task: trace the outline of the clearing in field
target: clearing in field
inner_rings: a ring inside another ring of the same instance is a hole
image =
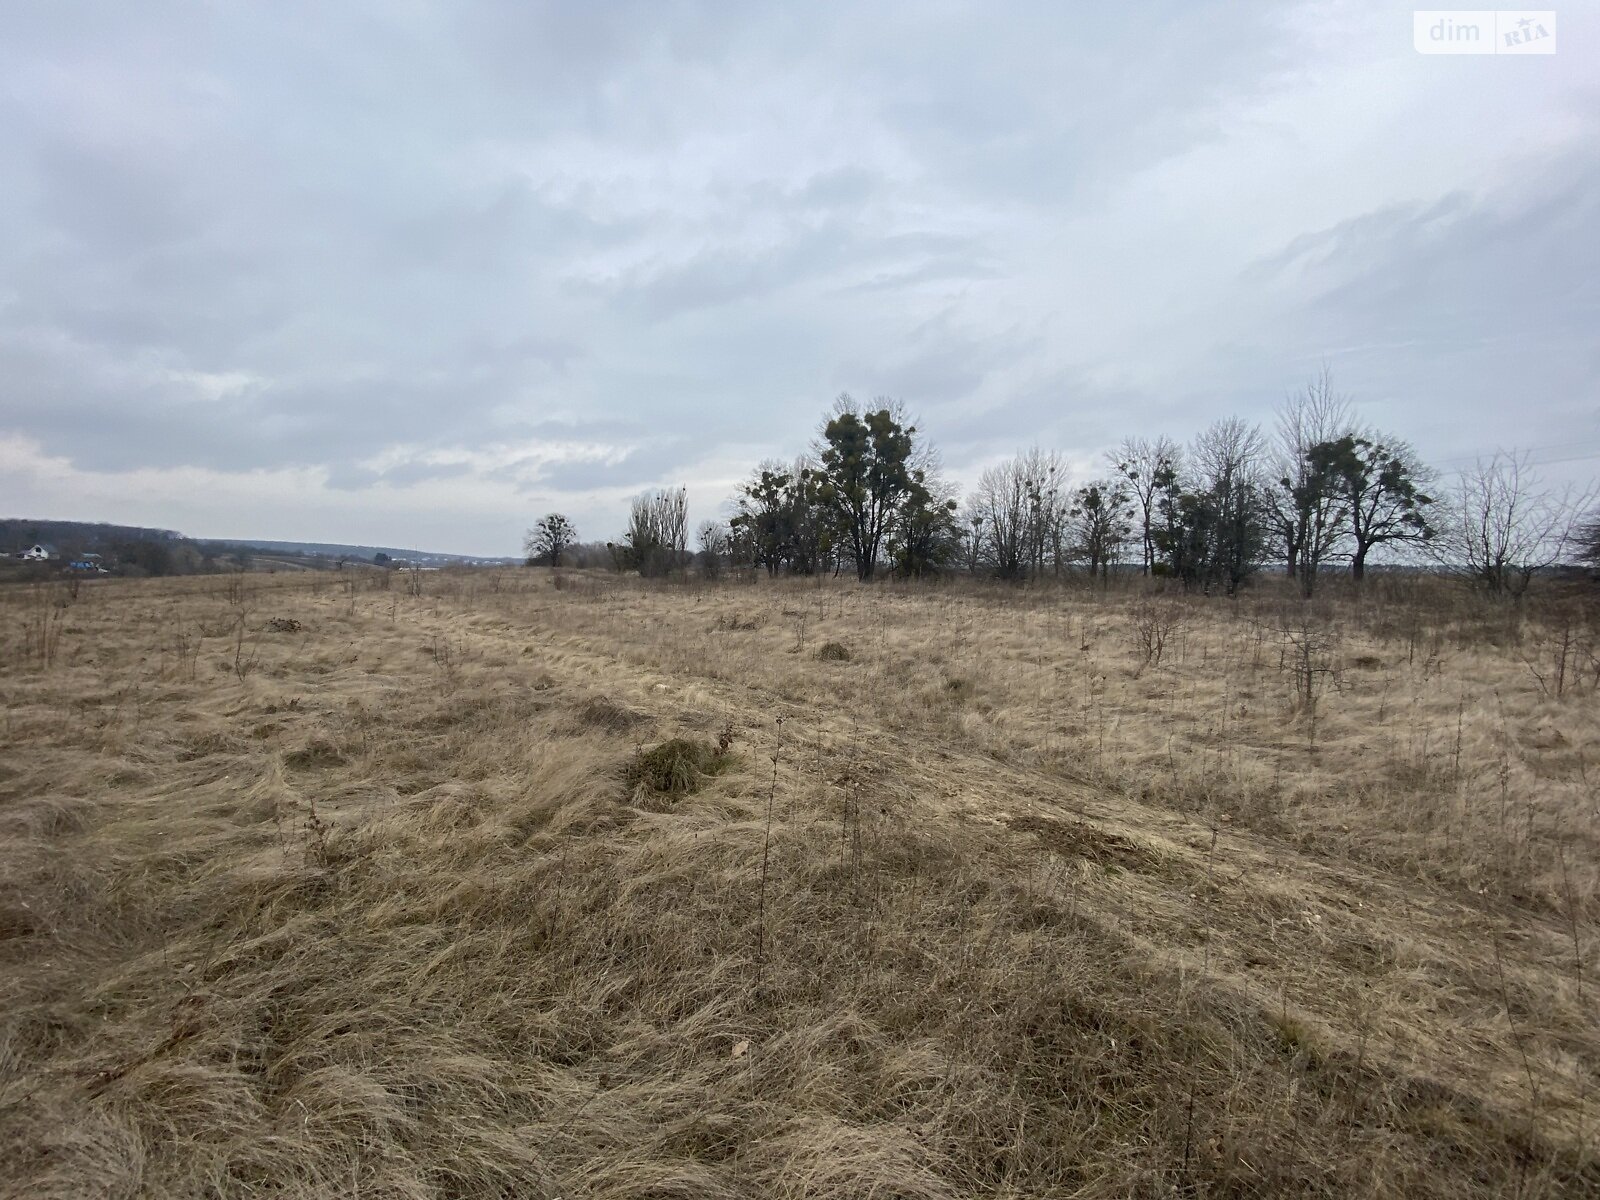
[[[1308,604],[1261,589],[1238,602],[1119,590],[772,583],[678,586],[594,574],[526,571],[200,579],[5,589],[0,835],[0,1193],[16,1197],[360,1197],[1569,1196],[1600,1194],[1600,1005],[1590,960],[1600,899],[1600,771],[1592,610],[1576,600],[1482,608],[1434,581],[1387,582]]]

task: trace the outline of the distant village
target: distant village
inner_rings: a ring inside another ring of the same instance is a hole
[[[141,576],[189,575],[233,571],[336,571],[348,568],[434,570],[447,566],[508,566],[521,560],[513,558],[485,558],[355,546],[323,546],[311,543],[243,542],[189,538],[175,531],[94,523],[0,519],[0,581],[56,577]]]

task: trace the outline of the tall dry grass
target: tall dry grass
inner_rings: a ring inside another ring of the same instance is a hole
[[[1589,970],[1596,910],[1593,693],[1581,671],[1555,696],[1549,657],[1590,628],[1571,600],[1510,614],[1426,587],[1287,605],[1269,589],[1234,604],[1132,592],[814,585],[682,586],[529,571],[428,576],[385,588],[388,577],[119,582],[68,596],[0,593],[6,630],[45,604],[60,632],[49,661],[6,650],[0,801],[0,1187],[13,1196],[668,1196],[1585,1195],[1599,1188],[1593,1097],[1600,1037]],[[726,730],[732,758],[687,795],[631,784],[642,751],[677,736],[710,743]],[[1165,629],[1160,660],[1146,650],[1152,608]]]

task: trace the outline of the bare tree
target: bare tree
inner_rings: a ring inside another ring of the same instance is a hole
[[[697,530],[697,540],[699,547],[699,561],[702,572],[708,578],[717,578],[729,560],[732,547],[732,535],[729,526],[720,520],[702,521]]]
[[[958,522],[958,528],[960,540],[961,563],[969,573],[975,574],[984,560],[987,546],[984,515],[975,508],[975,498],[969,498]]]
[[[569,546],[577,540],[577,532],[571,521],[563,514],[552,512],[543,517],[524,536],[524,550],[528,562],[546,561],[552,566],[560,566],[563,555]]]
[[[1574,557],[1592,567],[1600,568],[1600,513],[1592,512],[1579,523],[1575,533]]]
[[[1204,587],[1221,586],[1232,596],[1258,565],[1264,542],[1264,514],[1262,470],[1266,444],[1259,428],[1236,417],[1216,421],[1197,436],[1191,450],[1194,510],[1202,517],[1190,530],[1199,533]]]
[[[1536,573],[1556,564],[1580,548],[1577,538],[1583,515],[1594,499],[1594,488],[1546,487],[1533,469],[1527,452],[1498,452],[1459,474],[1454,490],[1439,503],[1438,533],[1429,546],[1435,558],[1444,566],[1467,577],[1491,595],[1520,599]]]
[[[1047,563],[1059,571],[1067,556],[1066,533],[1070,503],[1066,485],[1067,472],[1060,454],[1034,448],[983,472],[977,490],[968,502],[969,520],[977,519],[987,564],[1002,578],[1015,580],[1042,574]]]
[[[1103,581],[1108,578],[1109,568],[1131,536],[1133,501],[1121,481],[1099,480],[1080,487],[1073,493],[1070,511],[1073,552],[1086,563],[1091,579],[1097,575]]]
[[[1296,394],[1289,396],[1279,411],[1265,511],[1273,533],[1284,549],[1287,572],[1298,581],[1303,596],[1312,596],[1319,569],[1348,535],[1349,503],[1336,462],[1340,442],[1354,437],[1355,429],[1348,400],[1334,391],[1330,369],[1325,364],[1317,378]]]
[[[1107,460],[1118,476],[1125,480],[1136,510],[1143,555],[1143,573],[1150,574],[1156,560],[1154,528],[1158,502],[1163,490],[1177,479],[1182,469],[1182,448],[1164,435],[1153,438],[1126,437],[1117,450],[1107,454]]]
[[[987,563],[1001,579],[1022,579],[1027,565],[1027,490],[1025,473],[1017,458],[984,471],[980,476],[977,489],[969,501],[970,509],[981,530],[979,542]]]
[[[1259,426],[1249,424],[1236,416],[1215,421],[1196,436],[1189,452],[1192,473],[1199,485],[1208,489],[1232,486],[1243,481],[1256,481],[1264,457],[1266,443]]]
[[[687,549],[687,512],[686,489],[664,489],[636,498],[633,503],[622,556],[624,562],[646,576],[661,575],[678,568],[685,562]]]

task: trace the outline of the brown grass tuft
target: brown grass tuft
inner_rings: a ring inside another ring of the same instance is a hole
[[[729,765],[728,756],[716,746],[695,740],[681,737],[671,739],[651,749],[638,751],[625,768],[624,778],[631,787],[642,788],[665,795],[680,795],[697,791],[706,778],[723,770]]]
[[[603,696],[598,696],[585,701],[578,706],[577,714],[582,724],[588,727],[613,733],[626,733],[650,722],[650,718],[646,715]]]

